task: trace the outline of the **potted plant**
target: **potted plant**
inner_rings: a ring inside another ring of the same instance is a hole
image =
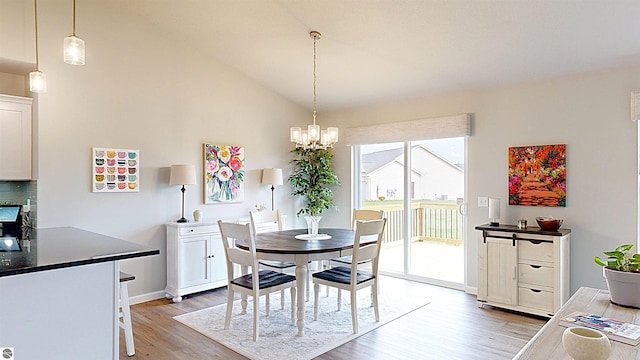
[[[615,250],[603,252],[608,257],[606,262],[596,255],[593,260],[599,265],[603,267],[603,272],[610,294],[612,303],[619,305],[640,308],[640,254],[630,252],[634,244],[626,244],[617,247]]]
[[[334,174],[331,165],[331,160],[333,155],[328,149],[310,148],[296,148],[291,151],[295,156],[292,161],[293,167],[292,174],[287,178],[293,189],[292,195],[297,196],[302,196],[304,199],[304,207],[298,211],[297,215],[305,214],[311,235],[317,235],[317,229],[321,216],[324,211],[334,207],[332,187],[340,184],[338,177]]]

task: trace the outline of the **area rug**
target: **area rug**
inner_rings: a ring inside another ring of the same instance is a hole
[[[252,359],[280,359],[301,360],[312,359],[353,339],[428,304],[427,300],[384,293],[379,295],[380,322],[376,322],[369,291],[364,289],[358,292],[358,316],[359,334],[353,334],[352,329],[349,292],[343,292],[341,310],[337,312],[337,293],[334,288],[327,298],[323,288],[319,300],[319,314],[317,322],[313,320],[313,298],[305,304],[305,336],[297,337],[297,326],[291,324],[289,292],[285,292],[285,310],[280,310],[280,293],[272,294],[270,317],[265,316],[265,296],[261,297],[260,309],[259,338],[255,343],[252,339],[252,301],[248,301],[247,314],[241,315],[240,299],[234,302],[232,318],[229,329],[223,330],[226,307],[224,304],[173,317],[178,321],[242,355]]]

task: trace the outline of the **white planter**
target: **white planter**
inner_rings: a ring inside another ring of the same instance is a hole
[[[626,272],[616,270],[603,267],[603,275],[607,283],[611,298],[611,302],[617,305],[640,308],[640,273]]]

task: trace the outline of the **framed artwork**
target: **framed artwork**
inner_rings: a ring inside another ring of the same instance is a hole
[[[227,145],[218,145],[204,143],[204,204],[234,203],[241,202],[244,200],[244,181],[245,165],[244,148],[239,146]]]
[[[98,148],[94,147],[92,150],[92,192],[139,192],[140,177],[139,170],[140,165],[139,160],[139,150],[126,149]]]
[[[566,144],[557,144],[555,145],[543,145],[516,147],[509,147],[509,205],[535,206],[566,207]]]

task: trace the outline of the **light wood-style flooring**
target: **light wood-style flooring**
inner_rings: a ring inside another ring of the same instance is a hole
[[[316,359],[464,359],[492,360],[511,359],[545,323],[544,319],[531,317],[488,307],[482,309],[477,307],[475,297],[461,291],[392,278],[384,277],[381,281],[381,291],[408,291],[414,296],[421,296],[430,301],[428,305],[378,328],[322,355]],[[161,299],[131,306],[136,355],[130,358],[126,354],[122,330],[120,338],[120,359],[197,360],[202,359],[246,359],[244,357],[174,320],[173,316],[221,304],[226,302],[226,288],[186,296],[180,304],[167,299]],[[343,311],[348,311],[348,307],[343,307]],[[312,299],[307,306],[312,306]]]

